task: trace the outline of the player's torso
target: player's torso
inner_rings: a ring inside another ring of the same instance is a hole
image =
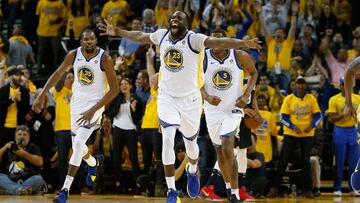
[[[191,46],[189,37],[194,34],[192,31],[188,31],[184,38],[180,40],[174,41],[170,40],[170,32],[167,32],[160,42],[160,58],[161,62],[160,73],[160,81],[159,83],[160,91],[163,91],[172,96],[176,97],[180,97],[189,95],[199,90],[199,79],[201,72],[199,65],[199,53],[192,48]]]
[[[102,58],[104,54],[104,50],[99,48],[99,52],[91,58],[87,58],[82,54],[80,46],[76,51],[76,53],[73,64],[74,74],[74,82],[72,88],[73,95],[72,96],[72,104],[74,99],[76,100],[91,101],[97,101],[101,99],[105,94],[108,88],[105,72],[101,68],[101,64]]]
[[[217,96],[221,98],[221,102],[217,108],[224,109],[232,109],[235,107],[235,103],[236,99],[242,95],[243,87],[243,77],[244,79],[243,71],[240,65],[238,65],[236,58],[236,51],[233,49],[228,50],[227,54],[223,61],[216,58],[210,49],[205,50],[204,63],[204,87],[206,91],[209,95]],[[206,102],[205,103],[205,108],[215,108],[215,107]]]

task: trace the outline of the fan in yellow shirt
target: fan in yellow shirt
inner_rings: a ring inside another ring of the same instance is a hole
[[[70,34],[70,30],[71,28],[74,32],[75,38],[78,38],[82,30],[87,27],[90,23],[89,16],[90,6],[88,0],[79,0],[81,1],[75,0],[68,0],[67,5],[68,21],[65,34],[68,37]]]
[[[265,95],[261,94],[260,93],[257,97],[258,109],[259,107],[259,112],[262,118],[262,122],[260,126],[256,129],[253,130],[253,131],[257,137],[257,140],[256,151],[263,153],[265,158],[265,162],[267,163],[271,161],[273,157],[273,153],[272,142],[271,136],[274,136],[276,139],[277,133],[276,119],[271,112],[267,110],[267,103]]]
[[[101,17],[108,20],[108,22],[121,27],[126,27],[128,21],[127,20],[127,16],[128,18],[131,14],[131,11],[129,6],[127,2],[124,0],[109,0],[104,6],[101,13]]]
[[[37,5],[36,11],[36,15],[39,16],[39,23],[37,28],[37,32],[38,36],[43,37],[54,37],[58,36],[58,31],[59,31],[66,13],[65,11],[65,7],[62,1],[60,0],[40,0]]]

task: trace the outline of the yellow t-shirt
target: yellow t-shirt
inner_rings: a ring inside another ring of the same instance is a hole
[[[70,31],[70,20],[74,21],[73,22],[73,29],[75,37],[75,38],[79,38],[79,36],[84,28],[85,28],[89,25],[90,25],[89,15],[90,7],[88,0],[85,0],[85,11],[84,16],[78,16],[74,17],[71,11],[71,6],[72,0],[68,0],[67,6],[68,20],[65,34],[68,38]]]
[[[143,129],[155,129],[159,128],[159,125],[157,109],[157,101],[158,91],[152,88],[150,90],[150,95],[146,105],[145,112],[143,117],[143,121],[141,127]]]
[[[169,21],[168,23],[169,13],[169,9],[164,9],[166,8],[156,6],[155,8],[154,15],[155,13],[156,24],[160,26],[160,27],[164,27],[165,28],[169,27]]]
[[[4,127],[9,128],[16,128],[17,126],[17,113],[18,111],[16,102],[13,102],[8,108],[7,112],[7,116],[6,117]],[[15,93],[20,91],[20,89],[19,88],[15,89],[11,87],[10,88],[10,97],[14,97],[13,96]]]
[[[277,129],[275,117],[273,116],[271,112],[264,110],[259,110],[259,112],[262,118],[262,122],[260,126],[256,129],[252,131],[257,135],[257,140],[256,151],[263,153],[265,158],[265,162],[270,162],[272,159],[273,153],[272,149],[271,136],[277,136]]]
[[[55,125],[54,130],[57,131],[71,130],[70,111],[70,101],[72,93],[71,89],[66,88],[68,87],[63,87],[58,93],[54,87],[53,95],[55,100],[56,105],[55,112],[56,117],[55,118]]]
[[[30,93],[34,93],[35,94],[37,90],[36,86],[34,84],[30,79],[29,82],[29,91]]]
[[[309,133],[302,132],[311,125],[313,118],[313,114],[320,112],[320,109],[318,105],[317,100],[314,96],[310,94],[306,94],[302,99],[298,97],[293,94],[289,94],[291,95],[286,96],[281,107],[280,112],[281,114],[285,114],[289,115],[290,121],[302,131],[300,134],[298,134],[290,128],[284,126],[284,134],[289,135],[296,137],[303,137],[314,136],[315,132],[313,128]]]
[[[275,39],[271,37],[269,40],[268,45],[268,51],[267,66],[269,70],[274,70],[274,67],[277,62],[279,62],[282,70],[289,70],[291,66],[290,62],[291,60],[291,54],[293,47],[294,43],[294,39],[290,38],[285,39],[282,43],[279,44],[279,50],[280,48],[279,54],[276,54],[276,43]]]
[[[119,26],[126,26],[127,21],[126,20],[127,17],[130,16],[131,12],[128,3],[124,0],[118,0],[114,1],[110,0],[104,5],[102,12],[101,13],[101,17],[108,20],[109,22]]]
[[[39,17],[39,24],[37,28],[37,34],[42,37],[54,37],[58,36],[58,32],[60,28],[62,25],[61,23],[57,24],[50,25],[50,22],[55,20],[59,18],[64,18],[66,12],[65,11],[65,7],[62,1],[59,0],[55,1],[44,0],[40,0],[37,5],[36,11],[36,15],[40,16]]]
[[[340,92],[339,94],[332,96],[329,101],[329,106],[326,112],[327,113],[334,113],[338,114],[342,113],[345,105],[345,98]],[[357,120],[355,118],[345,117],[333,124],[339,127],[352,127],[356,125],[357,124]],[[356,94],[352,94],[352,103],[355,109],[357,109],[360,103],[360,96]]]

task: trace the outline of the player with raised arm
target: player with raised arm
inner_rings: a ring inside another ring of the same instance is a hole
[[[345,100],[344,115],[357,118],[358,123],[360,120],[359,112],[355,112],[359,109],[355,110],[352,100],[352,91],[354,80],[355,75],[360,72],[360,57],[356,57],[349,65],[349,66],[345,74],[344,80],[345,80],[344,86],[345,94]],[[360,170],[359,172],[360,159],[359,159],[356,166],[354,171],[351,176],[350,183],[353,190],[359,192],[360,190]]]
[[[103,35],[120,36],[138,42],[146,44],[154,44],[160,46],[160,55],[161,65],[159,73],[159,78],[158,115],[161,126],[163,144],[162,157],[168,190],[167,203],[180,203],[179,194],[175,187],[174,166],[175,161],[174,144],[175,133],[177,129],[182,133],[186,149],[186,153],[189,159],[189,163],[186,168],[188,181],[187,188],[187,192],[190,197],[195,198],[199,193],[199,183],[197,173],[197,166],[199,154],[199,149],[197,143],[197,135],[199,130],[202,107],[202,101],[200,91],[203,82],[202,75],[203,75],[199,61],[202,61],[198,54],[206,48],[218,48],[225,49],[245,47],[245,46],[256,49],[261,48],[257,39],[243,41],[238,39],[209,37],[205,35],[196,33],[188,30],[189,22],[186,13],[179,11],[175,11],[171,17],[169,30],[161,29],[153,33],[146,33],[139,31],[130,31],[124,30],[108,23],[99,25],[99,29],[104,31]]]
[[[91,156],[85,143],[96,128],[97,128],[105,105],[111,101],[118,93],[119,89],[116,79],[116,77],[111,58],[105,51],[97,46],[97,39],[93,30],[85,29],[80,36],[80,47],[69,52],[60,66],[51,76],[38,97],[34,102],[32,107],[36,112],[40,112],[44,105],[46,94],[61,78],[67,71],[73,68],[74,72],[74,82],[72,86],[72,95],[70,104],[71,114],[72,147],[73,151],[69,163],[68,172],[61,190],[53,201],[57,203],[66,203],[70,187],[82,160],[85,160],[89,166],[86,181],[88,185],[95,181],[97,172],[96,168],[99,162],[92,156]]]

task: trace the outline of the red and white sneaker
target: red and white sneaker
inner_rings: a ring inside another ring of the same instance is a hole
[[[244,201],[255,201],[255,198],[247,193],[245,188],[244,186],[240,188],[239,191],[240,199]]]
[[[214,201],[218,202],[219,201],[223,201],[223,198],[219,197],[214,191],[214,185],[207,185],[209,186],[205,186],[201,188],[200,193],[200,197],[209,201]]]

